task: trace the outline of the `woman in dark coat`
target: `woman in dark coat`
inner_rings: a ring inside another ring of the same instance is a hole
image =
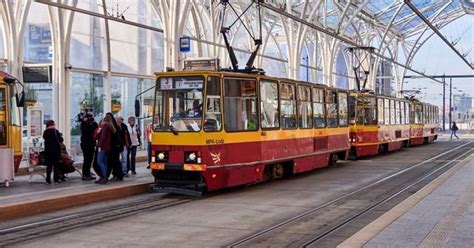
[[[53,175],[53,179],[55,183],[59,183],[59,168],[61,149],[60,144],[64,141],[60,132],[55,128],[55,124],[53,120],[49,120],[46,124],[46,129],[43,134],[44,143],[45,147],[46,158],[47,170],[46,183],[51,184],[51,172],[54,171]]]
[[[120,135],[120,131],[121,129],[112,113],[110,112],[105,115],[111,117],[114,128],[118,131],[112,135],[111,142],[111,149],[107,158],[108,160],[108,168],[106,178],[113,174],[114,180],[122,181],[124,176],[121,166],[120,155],[124,148],[124,142]]]

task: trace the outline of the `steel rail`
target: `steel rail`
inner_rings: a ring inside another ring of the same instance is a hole
[[[227,246],[228,247],[236,247],[249,241],[259,237],[274,230],[283,226],[301,219],[311,214],[335,203],[370,188],[389,180],[406,172],[416,168],[422,165],[433,161],[450,153],[468,145],[474,143],[474,141],[471,141],[458,146],[442,153],[431,158],[425,160],[388,176],[378,180],[352,192],[343,195],[337,198],[326,203],[309,210],[298,215],[283,221],[275,225],[269,227],[263,230],[239,240]]]
[[[324,28],[309,22],[301,18],[295,16],[282,10],[267,3],[261,3],[261,6],[286,17],[316,30],[337,39],[349,45],[356,47],[365,47],[365,46],[354,41],[346,37],[337,34],[333,31],[329,29]],[[376,52],[372,52],[372,54],[385,60],[391,62],[412,72],[434,81],[442,84],[443,82],[423,73],[412,68],[393,59],[385,56],[382,54]],[[258,0],[252,0],[255,1],[260,1]]]
[[[130,202],[113,207],[105,207],[102,209],[94,209],[51,219],[21,225],[0,230],[0,247],[19,243],[55,234],[61,232],[95,224],[98,224],[129,216],[145,211],[160,209],[166,208],[186,203],[191,201],[194,199],[187,197],[172,197],[168,195],[158,197],[158,199],[154,197],[144,200]]]
[[[458,159],[470,153],[474,150],[473,147],[467,151],[463,153],[455,158],[450,160],[442,166],[426,174],[414,182],[403,188],[393,193],[379,201],[366,208],[362,210],[356,214],[348,218],[337,225],[319,235],[308,241],[303,244],[302,247],[307,247],[315,243],[324,238],[330,234],[351,222],[361,216],[369,212],[382,204],[386,203],[394,198],[410,189],[429,177],[440,171],[448,166],[454,162],[458,162]]]

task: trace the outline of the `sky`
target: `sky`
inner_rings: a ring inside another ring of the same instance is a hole
[[[474,75],[474,71],[452,50],[435,34],[420,50],[414,59],[412,66],[415,69],[424,72],[429,75],[450,74]],[[462,54],[472,50],[467,57],[469,61],[474,62],[474,15],[465,15],[441,29],[441,33],[450,41],[454,41],[461,37],[456,47]],[[442,107],[442,84],[433,81],[428,79],[407,79],[408,83],[404,85],[404,89],[421,88],[421,97],[422,101],[428,102]],[[460,94],[459,90],[474,97],[474,78],[467,78],[463,79],[453,79],[452,85],[458,89],[453,89],[453,94]],[[449,97],[449,87],[446,87],[446,96]],[[408,76],[413,73],[407,73]],[[448,99],[446,103],[448,106]]]

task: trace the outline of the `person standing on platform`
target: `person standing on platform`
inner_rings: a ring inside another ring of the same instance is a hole
[[[44,143],[45,147],[46,159],[47,168],[46,179],[46,183],[51,184],[51,174],[53,171],[53,179],[55,183],[60,183],[59,178],[59,166],[61,150],[60,144],[64,141],[60,132],[56,129],[54,120],[50,120],[46,122],[46,129],[43,134]]]
[[[99,165],[101,173],[101,178],[95,182],[101,184],[106,184],[108,180],[107,179],[108,161],[110,161],[108,158],[111,153],[112,149],[112,137],[116,131],[111,118],[107,114],[102,121],[99,137],[99,141],[97,146],[98,150],[97,161]]]
[[[147,144],[147,158],[148,164],[147,169],[151,168],[150,167],[151,159],[151,147],[152,135],[151,137],[152,129],[152,123],[150,122],[147,126],[145,132]]]
[[[128,149],[129,151],[131,145],[131,141],[127,126],[124,122],[124,118],[120,115],[117,119],[117,122],[120,127],[120,136],[124,142],[124,146],[123,150],[120,155],[121,165],[122,171],[125,177],[128,175],[128,163],[129,165],[128,158]]]
[[[139,128],[138,128],[136,123],[136,119],[133,115],[128,118],[128,131],[130,135],[131,143],[131,145],[128,153],[129,159],[128,171],[129,170],[131,170],[131,172],[134,176],[136,173],[136,159],[137,147],[141,145],[140,138],[141,134]]]
[[[111,138],[111,149],[108,158],[108,168],[106,178],[109,178],[111,173],[113,176],[112,180],[117,181],[123,181],[123,177],[124,175],[121,167],[120,154],[124,148],[124,142],[120,135],[120,127],[117,122],[112,113],[109,112],[105,115],[110,117],[112,121],[114,127],[116,131]]]
[[[458,126],[457,128],[456,122],[453,122],[451,129],[451,141],[453,137],[453,134],[458,140],[459,138],[456,134],[457,130],[458,132]]]
[[[82,119],[80,124],[81,132],[81,141],[80,145],[82,150],[84,159],[83,162],[82,171],[83,175],[82,180],[93,180],[96,178],[91,175],[91,168],[93,161],[96,143],[93,136],[95,131],[98,127],[98,125],[95,121],[92,113],[86,113]]]

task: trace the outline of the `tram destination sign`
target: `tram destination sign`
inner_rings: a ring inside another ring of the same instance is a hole
[[[203,79],[198,79],[194,78],[190,79],[182,78],[160,78],[160,89],[163,90],[171,90],[182,89],[180,90],[187,89],[202,89],[203,87]]]

